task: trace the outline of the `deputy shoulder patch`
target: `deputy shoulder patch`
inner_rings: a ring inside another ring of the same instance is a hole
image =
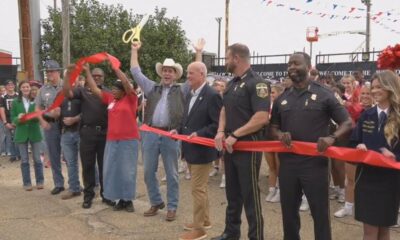
[[[269,95],[268,86],[266,83],[259,83],[256,85],[256,89],[257,95],[258,97],[265,98]]]

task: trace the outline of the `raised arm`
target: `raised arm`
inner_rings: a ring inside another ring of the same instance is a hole
[[[202,52],[203,52],[206,41],[202,38],[201,38],[195,43],[197,44],[192,44],[193,47],[195,51],[195,61],[197,62],[201,62],[202,60]],[[184,81],[186,82],[182,85],[181,89],[185,97],[190,91],[190,86],[188,81]]]
[[[134,94],[134,90],[132,85],[126,76],[121,70],[117,68],[118,69],[114,69],[115,72],[118,78],[119,79],[120,79],[123,85],[124,89],[127,95],[128,94]]]
[[[101,89],[99,89],[93,78],[91,74],[90,69],[88,64],[85,64],[83,67],[83,68],[86,73],[87,78],[86,78],[88,86],[93,94],[100,98],[102,98],[102,96]]]
[[[67,67],[67,71],[64,79],[63,90],[64,96],[69,97],[67,98],[72,98],[73,96],[73,92],[71,88],[70,81],[70,77],[71,73],[75,67],[75,65],[70,65],[68,66]]]
[[[131,72],[134,80],[143,91],[145,95],[149,95],[148,94],[152,89],[155,84],[152,80],[148,79],[141,71],[138,60],[138,52],[141,47],[141,43],[139,42],[133,42],[131,46],[131,62],[130,60],[131,66]]]

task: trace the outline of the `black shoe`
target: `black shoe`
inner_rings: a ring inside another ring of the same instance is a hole
[[[87,199],[86,201],[85,199],[82,205],[82,208],[88,209],[91,208],[92,202],[92,200],[91,199]]]
[[[125,204],[125,210],[128,212],[133,212],[135,211],[132,201],[126,201]]]
[[[119,211],[123,209],[125,209],[126,205],[126,202],[122,200],[119,200],[117,204],[113,207],[114,211]]]
[[[105,203],[107,205],[112,207],[115,206],[115,202],[111,200],[104,198],[103,197],[102,202]]]
[[[239,240],[239,237],[232,237],[225,233],[221,234],[223,235],[216,237],[210,239],[212,240]]]
[[[10,157],[9,161],[12,162],[16,161],[18,159],[15,157]]]
[[[63,187],[55,187],[51,192],[52,195],[56,195],[65,190],[65,188]]]

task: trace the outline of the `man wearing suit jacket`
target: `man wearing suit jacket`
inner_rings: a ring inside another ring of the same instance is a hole
[[[180,129],[170,132],[174,133],[178,132],[191,138],[197,136],[211,138],[215,136],[218,126],[219,115],[222,105],[222,99],[220,95],[208,85],[206,80],[207,72],[205,64],[201,62],[193,62],[188,66],[187,73],[188,80],[191,87],[191,91],[188,95],[185,107],[183,120]],[[189,231],[180,236],[179,240],[184,240],[203,239],[207,237],[205,230],[211,227],[209,216],[208,187],[208,182],[209,172],[212,166],[212,162],[218,158],[217,152],[214,148],[183,142],[182,145],[183,154],[189,166],[192,176],[191,180],[193,201],[193,223],[188,223],[184,225],[184,229]]]

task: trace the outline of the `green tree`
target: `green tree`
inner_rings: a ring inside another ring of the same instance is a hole
[[[139,14],[133,14],[133,10],[126,10],[120,5],[109,5],[100,3],[95,0],[79,0],[71,2],[70,28],[71,58],[71,62],[75,62],[82,57],[105,51],[117,57],[122,63],[121,69],[129,73],[130,63],[130,45],[122,42],[121,38],[124,32],[132,27],[136,26],[143,16]],[[142,70],[149,78],[157,80],[158,78],[155,72],[155,62],[161,62],[168,57],[172,57],[177,62],[181,63],[184,68],[189,64],[192,59],[192,53],[188,49],[189,42],[185,35],[185,31],[181,28],[181,22],[177,17],[173,18],[167,18],[166,15],[167,10],[155,8],[154,14],[150,16],[149,20],[141,33],[142,48],[140,54],[140,62]],[[46,59],[54,59],[61,62],[62,54],[61,10],[48,7],[49,18],[42,20],[43,35],[41,41],[41,57],[43,61]],[[100,64],[106,73],[106,83],[110,83],[115,77],[110,67],[106,64]]]

